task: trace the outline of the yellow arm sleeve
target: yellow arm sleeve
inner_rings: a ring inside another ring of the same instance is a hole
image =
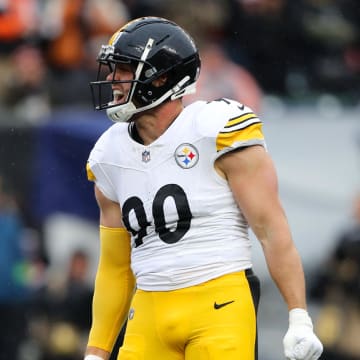
[[[99,262],[95,281],[92,311],[92,324],[89,336],[88,346],[93,346],[111,352],[117,337],[126,319],[134,289],[135,283],[133,274],[130,267],[130,237],[128,232],[123,228],[112,228],[100,226],[100,251]]]

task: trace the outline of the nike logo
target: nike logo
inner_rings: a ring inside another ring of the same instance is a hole
[[[219,309],[234,302],[234,299],[233,301],[223,302],[225,303],[217,304],[215,301],[214,304],[214,309]]]

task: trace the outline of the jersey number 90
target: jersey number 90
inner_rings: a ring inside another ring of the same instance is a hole
[[[188,200],[185,192],[178,184],[167,184],[160,188],[155,195],[152,207],[152,212],[155,230],[161,240],[168,244],[172,244],[178,242],[186,233],[190,229],[192,216]],[[143,244],[143,238],[148,234],[147,229],[151,224],[148,220],[142,200],[138,197],[134,196],[126,200],[122,208],[123,217],[123,221],[126,227],[132,234],[135,240],[135,246],[137,247]],[[178,215],[177,225],[175,230],[170,230],[166,225],[164,206],[165,200],[169,197],[173,198]],[[134,229],[131,225],[129,219],[129,215],[131,211],[134,211],[138,224],[139,229]]]

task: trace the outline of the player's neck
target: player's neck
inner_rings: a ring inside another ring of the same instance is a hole
[[[153,111],[142,114],[139,118],[136,119],[135,124],[138,135],[144,145],[149,145],[162,135],[178,116],[183,109],[183,105],[181,100],[176,100],[167,102],[158,107]]]

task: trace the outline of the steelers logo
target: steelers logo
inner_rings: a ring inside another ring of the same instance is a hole
[[[198,161],[199,158],[199,154],[197,149],[192,145],[188,143],[185,143],[178,146],[175,151],[175,159],[178,165],[184,169],[188,169],[194,167]]]

